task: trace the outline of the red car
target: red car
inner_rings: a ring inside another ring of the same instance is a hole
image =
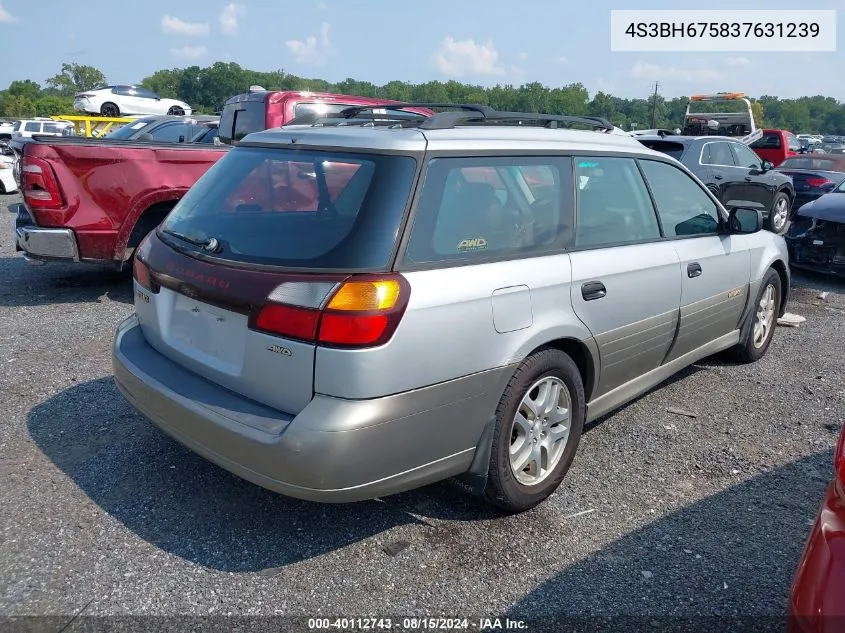
[[[834,461],[836,475],[827,490],[825,498],[814,524],[792,584],[789,606],[789,633],[845,633],[845,429],[843,427],[836,450]]]

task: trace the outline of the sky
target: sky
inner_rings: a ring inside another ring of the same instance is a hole
[[[649,0],[521,0],[432,0],[425,2],[314,0],[145,0],[137,2],[58,0],[37,3],[32,0],[0,0],[0,46],[6,62],[0,66],[0,88],[19,78],[42,82],[59,71],[63,62],[85,63],[101,70],[111,84],[135,84],[158,69],[232,61],[252,70],[274,70],[335,81],[351,78],[382,84],[395,79],[414,83],[450,79],[486,86],[537,81],[553,87],[581,81],[592,94],[600,90],[625,98],[645,98],[656,89],[666,98],[703,92],[736,91],[755,96],[767,94],[785,98],[821,94],[845,101],[845,82],[840,79],[845,60],[845,44],[840,36],[838,53],[639,53],[610,51],[610,9],[678,9],[678,3]],[[709,9],[796,9],[795,0],[745,0],[740,8],[735,0],[707,0]],[[845,0],[808,0],[806,9],[838,9],[838,31],[842,31]]]

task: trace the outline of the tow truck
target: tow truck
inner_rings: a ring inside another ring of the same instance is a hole
[[[734,137],[746,144],[750,144],[762,137],[763,132],[755,124],[750,100],[744,93],[734,92],[692,95],[687,106],[683,126],[683,135],[698,136],[713,135]],[[726,103],[734,104],[731,111],[707,112],[708,104],[723,104]]]

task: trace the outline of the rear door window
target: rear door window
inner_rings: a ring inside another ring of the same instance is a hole
[[[41,129],[41,123],[35,122],[27,122],[24,128],[26,132],[40,133]]]
[[[708,165],[736,167],[736,161],[728,143],[724,142],[711,142],[705,144],[702,151],[701,163]]]
[[[409,238],[405,260],[410,265],[452,261],[471,263],[493,258],[513,258],[560,249],[571,241],[574,211],[570,159],[566,157],[544,158],[534,157],[476,158],[435,158],[430,161]]]
[[[302,151],[239,147],[230,152],[214,165],[185,195],[162,225],[162,232],[175,248],[191,249],[190,243],[216,238],[222,247],[214,256],[223,260],[294,268],[355,270],[383,269],[390,264],[415,175],[416,161],[413,157]]]
[[[654,240],[661,237],[658,221],[646,186],[634,159],[615,157],[575,157],[575,172],[578,184],[577,193],[577,214],[575,236],[575,247],[592,247]]]
[[[151,140],[163,142],[184,142],[190,137],[190,126],[182,122],[174,122],[161,125],[147,134],[151,137]],[[146,139],[146,135],[139,138]]]

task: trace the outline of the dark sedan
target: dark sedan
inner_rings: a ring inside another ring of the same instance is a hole
[[[789,253],[790,265],[799,268],[809,269],[824,273],[845,276],[845,181],[832,192],[824,195],[802,206],[797,212],[786,236],[786,240]]]
[[[643,136],[636,139],[650,148],[672,156],[681,162],[697,176],[716,196],[726,208],[740,206],[760,209],[765,219],[767,229],[778,234],[783,234],[787,227],[795,194],[791,178],[773,169],[772,164],[762,160],[746,145],[733,138],[712,136],[697,137],[689,136]]]
[[[798,209],[804,204],[832,191],[845,180],[845,154],[827,154],[823,155],[810,155],[788,158],[775,169],[792,178],[793,185],[795,192],[794,208]]]
[[[139,118],[133,122],[125,125],[106,137],[110,139],[119,140],[151,141],[179,143],[188,142],[200,132],[205,130],[206,123],[219,121],[219,117],[214,116],[198,115],[185,116],[179,115],[159,115]]]

